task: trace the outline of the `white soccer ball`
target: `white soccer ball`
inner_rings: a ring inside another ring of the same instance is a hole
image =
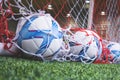
[[[115,42],[110,42],[107,46],[108,51],[109,49],[110,54],[108,55],[108,59],[110,63],[120,63],[120,44]]]
[[[62,44],[62,40],[63,34],[61,30],[60,26],[56,20],[54,19],[48,14],[41,15],[37,14],[32,14],[34,15],[31,15],[25,18],[21,19],[18,23],[16,34],[15,38],[14,39],[14,40],[19,48],[26,53],[29,54],[37,56],[44,56],[42,57],[46,58],[50,57],[57,53],[60,49]]]
[[[70,53],[74,54],[76,57],[76,55],[79,56],[75,58],[75,61],[80,61],[86,63],[90,63],[94,62],[94,60],[98,57],[99,57],[102,52],[102,46],[100,38],[95,32],[88,30],[80,30],[76,32],[75,33],[72,37],[71,35],[70,43],[69,41],[70,45],[71,49],[70,47]]]

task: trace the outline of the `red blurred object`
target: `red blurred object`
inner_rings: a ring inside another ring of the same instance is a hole
[[[14,33],[8,30],[8,22],[7,17],[11,16],[12,15],[12,11],[9,6],[8,9],[4,10],[6,9],[3,9],[2,2],[1,0],[0,7],[0,14],[1,12],[0,17],[0,42],[4,42],[4,43],[9,41],[14,37]]]
[[[109,59],[112,58],[109,54],[110,54],[110,50],[109,52],[108,48],[106,48],[106,44],[102,43],[102,53],[99,58],[96,59],[94,63],[97,64],[110,64]]]

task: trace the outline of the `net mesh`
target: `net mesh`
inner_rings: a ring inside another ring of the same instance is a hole
[[[94,11],[93,16],[94,14],[93,19],[93,24],[99,35],[104,39],[105,39],[116,42],[120,42],[119,39],[120,41],[120,28],[119,23],[120,25],[119,20],[120,10],[119,3],[120,5],[120,0],[95,0],[94,3]]]
[[[9,7],[5,7],[3,4],[3,1],[1,0],[0,3],[0,42],[6,42],[8,38],[13,38],[14,35],[12,34],[14,33],[9,30],[8,29],[8,19],[7,19],[12,13],[11,9]]]
[[[85,26],[86,28],[87,24],[86,22],[87,22],[88,11],[87,2],[86,4],[85,0],[80,1],[82,0],[44,0],[46,1],[40,0],[5,0],[3,1],[5,6],[10,10],[10,7],[14,13],[13,14],[12,18],[16,20],[19,19],[15,17],[18,15],[19,16],[28,15],[33,13],[38,12],[42,10],[46,11],[45,12],[51,13],[51,15],[61,23],[62,26],[66,21],[67,24],[68,17],[72,17],[72,18],[75,22],[76,23],[80,26],[83,27]]]
[[[107,20],[109,23],[107,33],[110,34],[109,37],[111,41],[115,41],[120,43],[120,9],[119,4],[120,6],[120,0],[107,0],[107,3],[110,3],[106,5],[109,7],[107,7],[107,11],[108,15],[107,16]],[[114,4],[114,5],[113,6],[113,4]]]
[[[120,6],[120,0],[0,0],[0,42],[10,42],[13,38],[15,34],[14,33],[16,29],[16,26],[19,20],[21,17],[25,17],[35,13],[39,13],[41,15],[45,13],[50,13],[58,22],[61,26],[63,28],[67,28],[70,30],[69,26],[70,27],[72,27],[73,32],[78,30],[82,28],[83,29],[85,28],[94,30],[104,39],[111,40],[109,41],[119,42],[120,44],[120,9],[119,4]],[[103,52],[108,53],[109,53],[107,50],[103,48]],[[16,25],[12,25],[11,23],[16,21]],[[108,60],[106,59],[105,63],[107,63]],[[101,55],[104,56],[104,55],[105,54]],[[106,53],[105,55],[107,55]],[[81,28],[78,28],[79,27]]]
[[[4,32],[1,31],[10,31],[8,30],[14,28],[13,32],[15,32],[16,26],[17,25],[13,25],[11,24],[12,22],[16,22],[22,17],[23,17],[36,13],[41,13],[39,14],[45,13],[49,13],[58,21],[62,28],[66,28],[70,26],[75,27],[87,28],[88,23],[89,3],[87,3],[90,1],[88,0],[43,0],[45,1],[41,0],[0,0],[0,17],[1,15],[0,20],[0,32],[1,32],[6,35],[8,35],[8,33]],[[3,19],[5,19],[4,21],[7,23],[2,23]],[[88,2],[85,2],[87,1],[88,1]],[[8,23],[9,21],[10,23]]]
[[[11,26],[11,23],[8,22],[16,22],[22,17],[23,17],[36,13],[41,13],[39,14],[45,13],[49,13],[58,21],[62,28],[66,28],[70,26],[74,27],[87,28],[96,30],[99,35],[104,39],[106,39],[117,42],[120,42],[120,30],[119,23],[120,25],[120,20],[119,13],[120,15],[120,10],[119,6],[120,2],[119,0],[43,0],[45,1],[41,0],[0,0],[0,32],[2,33],[1,35],[0,36],[3,36],[4,33],[8,38],[8,33],[10,32],[11,27],[14,28],[13,32],[15,32],[16,26],[16,25]],[[3,21],[4,19],[4,23]]]

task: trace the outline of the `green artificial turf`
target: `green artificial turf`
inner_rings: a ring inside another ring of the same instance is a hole
[[[0,57],[0,80],[119,80],[120,78],[120,65],[118,64],[85,64],[77,62],[44,62],[31,60],[18,58],[4,57]]]

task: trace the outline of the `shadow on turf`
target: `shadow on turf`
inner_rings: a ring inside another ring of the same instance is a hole
[[[27,55],[23,53],[18,53],[20,54],[9,56],[11,55],[7,56],[9,55],[5,56],[7,55],[3,55],[0,57],[7,57],[18,58],[30,60],[43,61],[43,59],[39,57],[35,56]]]

